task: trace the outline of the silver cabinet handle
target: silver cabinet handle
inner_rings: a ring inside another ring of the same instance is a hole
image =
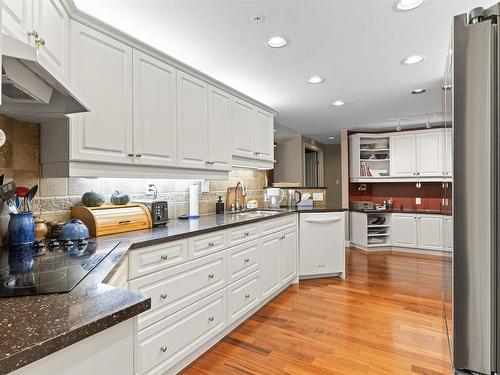
[[[138,153],[134,155],[139,158],[143,156],[143,154],[142,153]]]
[[[244,261],[244,263],[249,263],[250,259],[249,258],[245,258]]]
[[[250,297],[250,294],[245,294],[244,298],[247,299],[251,298]]]
[[[212,279],[216,276],[212,273],[208,275],[209,280],[210,279]]]
[[[215,243],[213,242],[209,242],[208,245],[208,247],[214,247],[215,245]]]
[[[160,347],[160,351],[164,353],[167,351],[168,347],[165,345],[164,345]]]
[[[134,154],[132,153],[128,153],[129,158],[130,157],[134,157]]]
[[[205,164],[208,165],[211,163],[208,161],[206,161]]]
[[[213,317],[215,316],[211,316],[207,319],[211,322],[213,322],[215,318]]]
[[[167,260],[168,258],[168,254],[165,254],[161,255],[161,260]]]
[[[282,236],[278,239],[283,240],[287,237],[284,235]]]
[[[159,296],[163,299],[166,299],[168,297],[167,293],[163,293]]]
[[[245,232],[244,235],[244,237],[249,237],[250,235],[250,233],[249,232]]]

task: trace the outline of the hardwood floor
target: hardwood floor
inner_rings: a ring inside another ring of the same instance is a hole
[[[382,253],[368,254],[352,248],[348,253],[348,276],[346,281],[335,278],[304,281],[289,288],[220,342],[204,355],[184,370],[183,375],[210,374],[368,374],[379,375],[396,374],[431,375],[450,374],[449,353],[442,313],[441,293],[443,260],[438,257],[400,253]]]

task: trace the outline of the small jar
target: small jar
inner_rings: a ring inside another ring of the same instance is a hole
[[[45,220],[41,218],[35,218],[35,240],[38,241],[42,241],[46,238],[48,231],[48,227]]]

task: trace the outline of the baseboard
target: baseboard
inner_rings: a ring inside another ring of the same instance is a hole
[[[350,247],[351,246],[351,242],[349,240],[345,240],[345,247]]]
[[[415,254],[428,255],[446,257],[452,257],[452,251],[448,251],[425,249],[408,248],[391,246],[382,247],[378,247],[368,248],[364,246],[357,244],[352,243],[351,246],[359,250],[366,252],[395,252]]]

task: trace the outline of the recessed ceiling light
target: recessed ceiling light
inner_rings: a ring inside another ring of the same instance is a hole
[[[332,105],[337,106],[341,106],[345,105],[345,102],[344,102],[340,100],[336,100],[338,101],[334,101],[332,104]]]
[[[414,9],[423,4],[424,0],[399,0],[395,7],[399,10],[401,10],[406,11]]]
[[[422,94],[426,92],[426,89],[420,88],[421,89],[417,89],[411,90],[411,94]]]
[[[261,23],[265,21],[265,17],[262,15],[256,15],[251,18],[251,20],[252,22],[257,24]]]
[[[414,55],[410,56],[401,61],[402,64],[406,65],[410,65],[419,63],[425,60],[425,57],[421,55]]]
[[[324,78],[317,76],[314,76],[310,77],[307,81],[307,82],[312,84],[316,84],[320,83],[324,81]]]
[[[337,139],[333,136],[331,136],[327,138],[329,139],[327,140],[333,140]]]
[[[288,43],[288,41],[284,38],[280,36],[273,36],[275,37],[271,37],[266,43],[267,46],[271,48],[280,48],[286,46]]]

